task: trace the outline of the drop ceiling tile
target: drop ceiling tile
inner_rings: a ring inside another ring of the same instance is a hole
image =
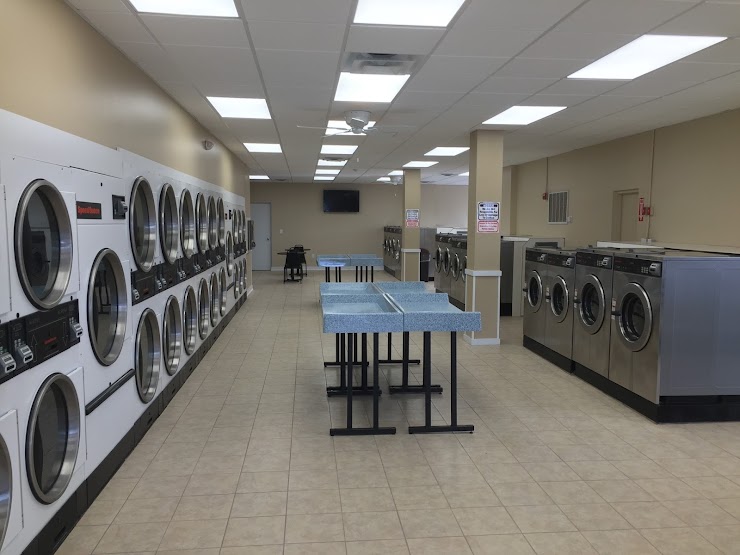
[[[504,58],[468,58],[444,56],[431,56],[416,75],[412,77],[407,85],[409,91],[460,92],[467,92],[476,87],[504,64],[508,60]]]
[[[730,39],[695,54],[684,59],[685,61],[700,62],[723,63],[737,63],[740,58],[740,37],[734,39]]]
[[[576,33],[586,31],[596,33],[611,33],[615,32],[638,35],[645,34],[654,28],[696,5],[700,1],[648,0],[591,0],[583,5],[557,26],[556,31],[564,31]]]
[[[255,20],[326,23],[334,23],[346,25],[350,16],[350,10],[352,3],[345,0],[313,0],[309,1],[283,0],[241,0],[242,7],[246,18],[250,22]]]
[[[280,139],[276,130],[274,123],[270,120],[252,120],[228,118],[224,120],[228,127],[241,143],[247,142],[264,143],[279,143]]]
[[[78,10],[89,11],[104,11],[124,13],[131,13],[131,11],[125,3],[121,0],[67,0],[67,3]]]
[[[201,91],[207,91],[211,82],[226,83],[247,83],[251,81],[259,82],[259,74],[250,49],[194,46],[168,45],[165,48],[179,68]]]
[[[474,92],[482,92],[504,94],[533,94],[543,90],[557,81],[557,79],[551,78],[504,77],[499,77],[494,75],[477,88]]]
[[[459,103],[471,106],[479,106],[493,111],[488,118],[501,111],[526,100],[530,95],[527,93],[485,93],[476,91],[468,95],[465,99],[464,103]]]
[[[213,18],[199,18],[163,15],[142,15],[141,18],[160,43],[164,44],[212,47],[223,47],[250,48],[249,42],[243,22],[237,19]]]
[[[204,96],[230,97],[253,98],[265,98],[265,94],[260,81],[252,81],[241,83],[233,81],[223,83],[219,82],[211,81],[205,86],[200,87]]]
[[[617,81],[581,80],[567,78],[559,80],[541,92],[545,94],[582,94],[594,96],[603,94],[621,85],[624,82]]]
[[[484,30],[483,21],[476,25],[470,24],[462,26],[459,24],[454,26],[445,36],[436,50],[434,54],[453,56],[513,57],[539,38],[544,31],[535,29],[498,29],[494,31],[488,29]]]
[[[478,2],[472,2],[462,13],[455,26],[473,24],[481,25],[490,30],[509,29],[549,29],[581,4],[585,0],[487,0]]]
[[[585,66],[589,63],[583,60],[561,59],[548,59],[516,58],[499,70],[496,74],[497,77],[518,77],[541,78],[564,78]]]
[[[538,94],[532,96],[521,103],[522,105],[537,106],[563,106],[570,107],[581,103],[594,97],[594,95],[566,95],[544,94]]]
[[[627,83],[609,92],[609,96],[648,96],[659,97],[674,93],[692,86],[696,85],[697,81],[686,80],[684,81],[671,79],[671,80],[662,79],[651,75],[648,75]]]
[[[698,63],[694,62],[678,62],[660,69],[650,74],[654,78],[669,81],[693,81],[699,83],[720,77],[740,70],[740,58],[737,63],[731,64]]]
[[[260,49],[339,52],[342,48],[346,26],[337,24],[264,21],[249,22],[249,30],[256,49]]]
[[[458,101],[464,96],[465,92],[426,92],[407,90],[403,90],[397,97],[392,106],[390,111],[410,109],[413,108],[421,110],[428,110],[431,112],[441,112]]]
[[[704,3],[669,22],[658,27],[655,32],[659,34],[678,34],[736,37],[740,35],[740,3],[716,3],[708,4]]]
[[[579,59],[589,61],[594,61],[612,52],[637,38],[637,35],[606,33],[564,32],[549,32],[521,53],[519,57],[526,58],[551,59],[555,58],[564,59]]]
[[[321,111],[325,114],[332,102],[334,92],[332,88],[312,88],[299,86],[289,87],[279,87],[268,85],[268,100],[277,106],[282,110],[288,110],[292,111],[301,110],[310,110]],[[279,117],[280,113],[278,112],[275,117]]]
[[[154,39],[134,15],[125,13],[95,11],[83,12],[88,22],[110,41],[114,43],[119,42],[155,43]]]
[[[292,87],[299,86],[309,88],[333,88],[336,82],[339,57],[339,52],[307,52],[290,50],[257,50],[257,55],[268,92],[274,87]]]
[[[413,55],[425,55],[430,54],[447,29],[383,26],[351,25],[345,50],[351,52],[394,53],[399,53]]]

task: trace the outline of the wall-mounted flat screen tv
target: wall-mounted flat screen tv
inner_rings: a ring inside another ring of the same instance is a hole
[[[359,206],[359,191],[353,190],[323,190],[323,211],[326,213],[357,213],[360,211]]]

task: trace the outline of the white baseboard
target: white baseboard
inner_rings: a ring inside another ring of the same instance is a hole
[[[500,345],[501,343],[500,338],[473,338],[464,333],[463,338],[465,342],[473,346]]]
[[[254,291],[254,290],[253,286],[250,286],[247,290],[247,299]]]

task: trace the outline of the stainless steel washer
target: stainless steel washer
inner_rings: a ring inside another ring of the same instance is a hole
[[[524,316],[523,320],[524,346],[536,350],[537,346],[543,346],[545,339],[545,285],[547,277],[547,249],[528,248],[525,254],[525,273],[523,289],[524,303]]]
[[[576,266],[576,252],[570,251],[550,250],[547,254],[547,275],[545,295],[546,304],[545,333],[544,346],[555,355],[548,357],[551,361],[567,371],[572,371],[573,325],[573,300],[575,288]]]
[[[575,320],[573,332],[573,358],[576,374],[585,370],[595,372],[607,378],[609,373],[609,357],[611,330],[609,315],[612,293],[613,271],[613,252],[590,249],[582,249],[576,253],[576,281],[573,296],[573,306],[575,313]]]
[[[459,236],[454,238],[450,244],[451,248],[450,277],[450,298],[452,303],[464,310],[465,306],[465,281],[464,272],[466,268],[467,248],[467,236]]]

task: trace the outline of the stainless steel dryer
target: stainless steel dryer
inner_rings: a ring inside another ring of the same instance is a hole
[[[437,292],[450,294],[451,286],[451,236],[447,234],[442,234],[438,236],[437,250],[435,256],[436,261],[435,270],[435,288]]]
[[[607,378],[609,373],[609,356],[611,329],[609,317],[612,293],[613,267],[613,252],[605,250],[591,249],[580,249],[576,255],[576,280],[573,295],[573,306],[575,313],[575,320],[573,332],[573,353],[574,369],[577,374],[582,376],[590,371]]]
[[[467,236],[458,236],[452,238],[450,245],[451,258],[450,267],[450,301],[459,308],[464,310],[465,306],[465,283],[464,272],[466,267],[467,249]]]
[[[547,359],[569,372],[573,371],[572,355],[573,341],[573,309],[572,305],[575,288],[576,268],[576,251],[550,250],[547,254],[547,275],[545,297],[547,307],[545,322],[545,338],[544,345],[547,350],[543,354]]]
[[[524,338],[523,342],[524,346],[538,353],[544,344],[545,338],[545,287],[547,276],[547,249],[529,248],[525,254],[525,274],[523,290],[524,302],[524,315],[523,324]]]

